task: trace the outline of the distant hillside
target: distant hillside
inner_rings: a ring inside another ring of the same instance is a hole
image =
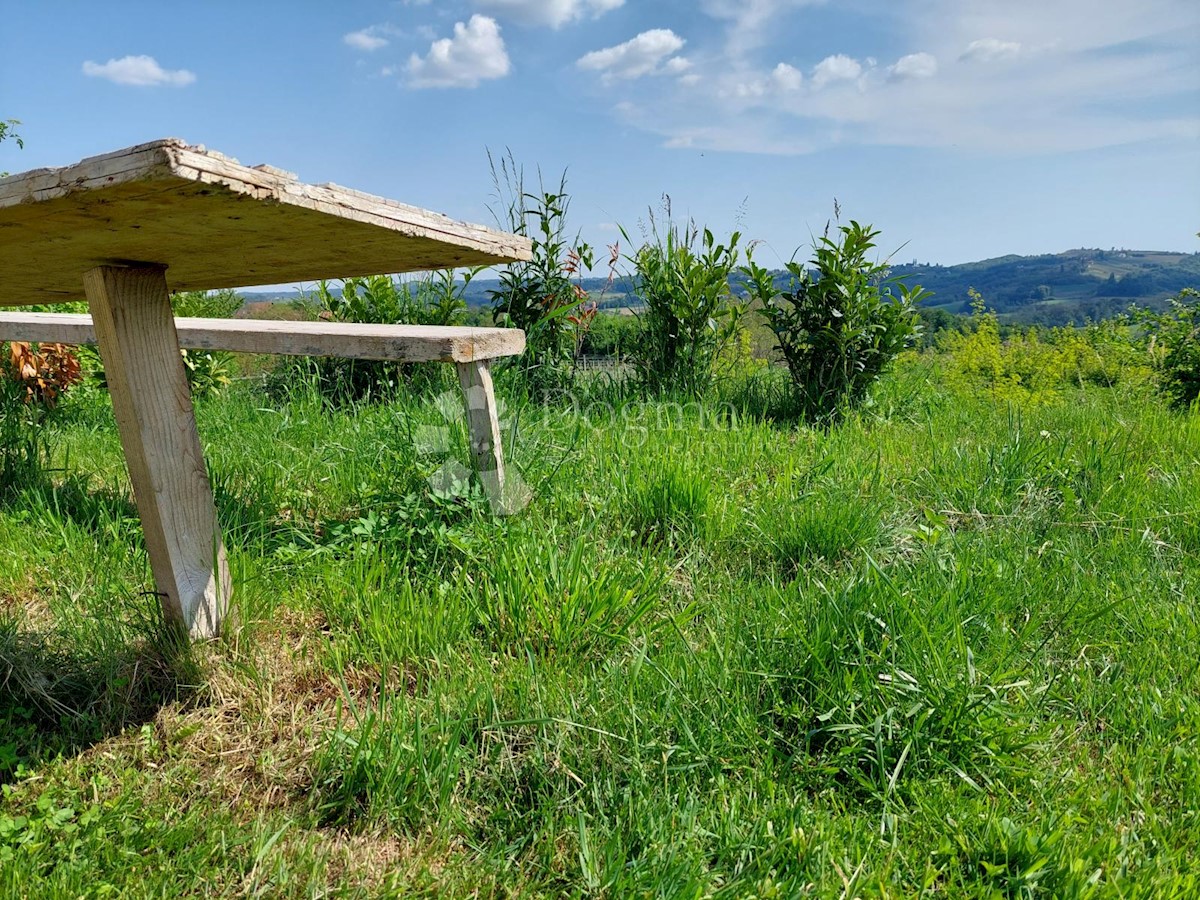
[[[1185,287],[1200,287],[1200,253],[1122,250],[1079,249],[1038,256],[1008,256],[951,266],[915,262],[893,265],[893,274],[907,276],[910,284],[919,284],[932,294],[924,305],[957,313],[969,312],[968,288],[979,291],[988,305],[1010,321],[1057,325],[1107,317],[1125,310],[1132,303],[1156,307]],[[585,278],[581,284],[604,309],[638,305],[633,278],[619,278],[609,286],[606,278]],[[469,283],[464,297],[473,308],[492,304],[489,292],[499,289],[497,280],[478,278]],[[295,291],[269,294],[245,293],[247,302],[268,301],[275,303],[293,301],[300,297]]]
[[[1200,287],[1200,253],[1189,254],[1157,251],[1080,249],[1054,254],[1026,257],[1013,255],[953,266],[914,263],[894,265],[893,274],[908,276],[911,283],[918,283],[934,294],[925,305],[959,313],[969,311],[968,288],[977,289],[991,308],[1013,320],[1057,324],[1089,318],[1097,319],[1117,313],[1135,302],[1144,305],[1158,305],[1185,287]]]

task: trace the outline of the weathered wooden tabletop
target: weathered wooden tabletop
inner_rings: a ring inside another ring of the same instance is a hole
[[[0,306],[83,299],[81,274],[95,266],[132,263],[164,265],[170,291],[214,289],[487,264],[530,258],[530,243],[526,239],[336,185],[307,185],[290,173],[268,166],[247,167],[228,157],[175,139],[164,139],[89,158],[69,166],[34,170],[0,179]]]

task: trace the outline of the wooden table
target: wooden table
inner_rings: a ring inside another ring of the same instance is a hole
[[[530,243],[525,239],[338,186],[302,184],[290,173],[268,166],[245,167],[231,158],[169,138],[86,159],[68,167],[34,170],[0,180],[0,306],[52,303],[87,297],[154,576],[167,618],[198,638],[218,635],[232,589],[170,303],[171,291],[200,290],[489,264],[530,258]],[[491,382],[485,364],[474,376]]]

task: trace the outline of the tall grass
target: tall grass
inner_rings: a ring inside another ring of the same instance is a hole
[[[617,384],[597,384],[572,408],[509,401],[507,444],[535,499],[521,516],[500,519],[471,497],[440,494],[427,480],[444,458],[468,458],[453,432],[439,458],[417,451],[415,435],[446,419],[422,397],[336,408],[310,393],[273,406],[244,386],[200,405],[199,418],[238,586],[234,624],[223,640],[175,657],[160,642],[147,568],[110,415],[95,396],[69,397],[45,431],[51,453],[45,480],[20,485],[0,509],[0,893],[157,895],[219,890],[249,895],[894,896],[1188,896],[1200,888],[1192,861],[1200,852],[1200,622],[1193,599],[1200,593],[1200,419],[1165,408],[1142,382],[1061,387],[1048,402],[999,402],[990,392],[939,381],[946,357],[903,360],[869,407],[821,430],[784,424],[744,386],[727,385],[728,406],[643,401]]]

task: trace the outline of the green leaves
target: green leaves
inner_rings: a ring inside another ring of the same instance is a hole
[[[505,229],[532,239],[532,259],[503,267],[499,274],[500,288],[489,292],[494,320],[502,326],[520,328],[526,332],[527,349],[520,361],[528,386],[541,394],[562,386],[570,377],[579,332],[586,329],[580,318],[574,315],[587,300],[587,294],[572,278],[593,266],[594,254],[590,245],[566,237],[566,216],[570,203],[564,171],[556,190],[547,191],[541,184],[537,193],[524,190],[524,174],[510,153],[502,158],[498,166],[488,153],[497,192],[504,200],[504,207],[497,216]]]
[[[734,231],[727,244],[718,244],[710,229],[699,230],[693,222],[681,226],[670,220],[670,206],[666,206],[667,224],[661,234],[655,216],[650,215],[651,237],[629,259],[635,266],[638,296],[645,308],[641,316],[642,334],[637,359],[639,373],[646,387],[654,393],[669,389],[700,396],[712,385],[714,364],[720,352],[737,333],[745,308],[733,294],[728,280],[738,264],[740,234]]]
[[[1165,395],[1172,406],[1185,409],[1200,400],[1200,292],[1187,288],[1169,302],[1168,310],[1158,314],[1145,309],[1135,311],[1134,320],[1145,328],[1149,339],[1148,346],[1153,358],[1160,391]]]
[[[13,131],[14,127],[21,124],[19,120],[12,119],[0,120],[0,142],[9,139],[13,140],[19,148],[24,148],[24,142],[20,135]],[[9,173],[0,171],[0,177],[6,177]]]
[[[888,277],[887,263],[871,262],[867,257],[879,232],[852,220],[849,225],[838,225],[833,238],[827,233],[814,242],[814,256],[807,267],[793,261],[787,264],[787,280],[781,291],[774,275],[752,261],[738,271],[746,277],[749,295],[759,303],[759,311],[771,329],[789,368],[799,415],[813,421],[828,421],[865,401],[870,389],[899,353],[912,344],[920,331],[915,307],[925,292],[919,287],[909,288],[900,277]]]

